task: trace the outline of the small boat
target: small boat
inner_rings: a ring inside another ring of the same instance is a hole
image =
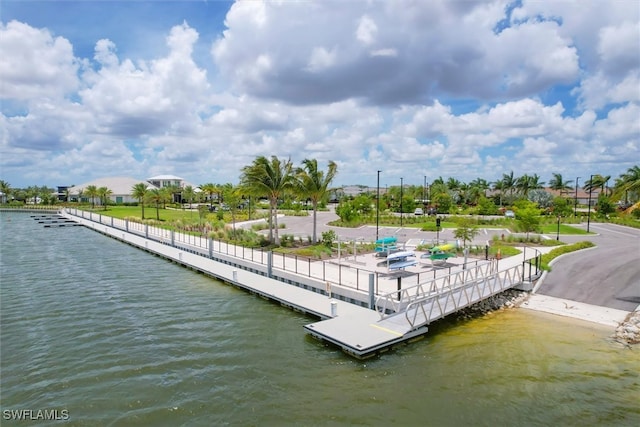
[[[389,270],[394,270],[403,269],[407,267],[414,266],[418,263],[415,258],[415,253],[411,251],[403,251],[390,254],[387,257],[386,263]]]

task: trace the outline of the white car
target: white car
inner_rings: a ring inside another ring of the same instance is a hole
[[[424,213],[422,208],[416,208],[414,212],[414,215],[418,216],[422,216]]]
[[[508,218],[515,218],[515,215],[513,211],[512,210],[509,210],[505,211],[505,217]]]

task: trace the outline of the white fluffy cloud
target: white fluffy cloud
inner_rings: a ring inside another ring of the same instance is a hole
[[[505,19],[503,2],[494,3],[424,2],[417,6],[409,2],[394,2],[382,7],[376,3],[352,2],[334,3],[318,2],[309,7],[284,3],[267,3],[257,6],[252,2],[240,2],[233,5],[226,21],[228,29],[216,43],[212,52],[223,73],[241,90],[256,96],[277,99],[296,104],[333,102],[351,98],[361,98],[370,103],[413,103],[451,95],[462,95],[486,98],[530,95],[559,83],[573,83],[578,77],[578,55],[570,39],[559,34],[559,25],[554,21],[526,22],[497,33],[493,29],[501,19]],[[310,7],[314,19],[305,19]],[[419,9],[420,13],[406,13],[413,8]]]
[[[392,186],[402,175],[407,183],[421,183],[423,176],[494,179],[504,172],[536,173],[545,179],[553,172],[582,175],[588,172],[615,175],[629,168],[640,148],[640,12],[633,2],[548,2],[526,1],[509,6],[507,1],[465,2],[404,2],[238,2],[231,5],[225,17],[226,29],[215,38],[202,40],[198,29],[185,22],[166,29],[166,39],[149,41],[155,45],[164,41],[165,52],[144,58],[122,54],[113,34],[90,42],[95,47],[91,57],[74,57],[74,47],[66,36],[14,20],[0,26],[0,172],[12,185],[81,183],[105,175],[130,175],[141,177],[170,172],[194,182],[237,182],[241,168],[259,155],[289,157],[295,162],[315,157],[321,165],[332,159],[339,164],[339,184],[375,184],[376,170],[384,170],[384,182]],[[211,52],[208,64],[200,63],[203,51]]]
[[[0,87],[0,98],[5,99],[29,100],[35,98],[51,97],[57,98],[75,90],[78,86],[77,70],[79,65],[73,55],[72,46],[68,40],[62,37],[53,37],[48,30],[33,28],[27,24],[15,21],[11,21],[7,24],[0,23]]]

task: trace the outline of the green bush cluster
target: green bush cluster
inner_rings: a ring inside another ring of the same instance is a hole
[[[556,248],[547,253],[542,255],[541,260],[541,269],[547,271],[551,271],[549,264],[552,260],[564,254],[573,252],[584,249],[596,246],[593,242],[587,241],[582,241],[572,244],[568,245],[564,245]]]

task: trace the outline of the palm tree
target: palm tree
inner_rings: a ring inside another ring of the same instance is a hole
[[[540,181],[540,177],[535,173],[532,177],[526,174],[516,179],[515,186],[526,199],[530,190],[538,189],[542,187],[544,183]]]
[[[615,180],[614,191],[612,196],[620,199],[624,196],[625,198],[625,202],[627,202],[628,193],[631,193],[636,196],[640,195],[640,166],[636,165],[628,169],[626,173],[621,174],[620,177]]]
[[[148,190],[147,188],[147,184],[141,182],[134,185],[131,190],[133,198],[136,198],[141,205],[142,209],[142,219],[144,220],[145,217],[144,212],[144,207],[147,194]]]
[[[502,206],[503,187],[503,183],[502,180],[499,180],[492,183],[492,190],[494,191],[498,191],[499,193],[499,205]]]
[[[529,185],[530,189],[534,190],[537,189],[542,189],[545,183],[541,181],[540,182],[540,178],[537,174],[533,174],[535,175],[529,177]]]
[[[107,201],[112,192],[113,191],[106,187],[101,187],[97,189],[97,194],[100,200],[100,201],[104,208],[104,210],[107,210]]]
[[[596,189],[600,188],[603,193],[607,183],[611,176],[603,176],[599,174],[590,176],[592,177],[589,180],[585,181],[584,187],[583,187],[585,191],[590,192],[594,191]]]
[[[503,176],[501,182],[501,190],[504,191],[508,191],[510,195],[513,195],[513,193],[516,188],[516,179],[514,176],[514,172],[512,171],[511,170],[510,174],[504,174],[503,172]]]
[[[6,181],[2,180],[0,180],[0,193],[2,193],[0,196],[0,202],[4,203],[8,203],[11,190],[10,184]]]
[[[248,193],[258,196],[267,196],[270,203],[269,228],[269,241],[279,246],[279,241],[277,219],[277,206],[279,198],[286,192],[294,187],[294,182],[293,167],[290,160],[283,162],[275,156],[272,156],[270,160],[263,156],[258,156],[252,164],[243,168],[240,180],[241,186],[246,189]]]
[[[195,196],[195,192],[192,186],[190,185],[189,185],[184,188],[182,193],[182,197],[189,202],[189,207],[191,210],[192,206],[192,202]]]
[[[200,189],[204,192],[209,196],[209,203],[211,207],[212,203],[213,194],[216,194],[218,190],[216,185],[212,183],[207,183],[200,186]]]
[[[573,190],[573,188],[570,184],[574,181],[570,180],[564,180],[560,173],[553,173],[553,178],[549,181],[549,185],[550,189],[554,190],[559,191],[561,196],[565,191]]]
[[[317,160],[313,159],[306,159],[302,161],[303,167],[296,169],[298,191],[303,197],[307,197],[312,201],[313,215],[313,229],[312,242],[314,245],[317,241],[317,213],[318,203],[329,194],[329,186],[337,174],[337,164],[333,161],[329,161],[326,177],[323,171],[318,170]]]
[[[486,197],[486,190],[488,190],[490,186],[488,182],[484,179],[478,177],[474,180],[469,183],[466,193],[466,197],[469,203],[476,205],[481,196]]]
[[[166,199],[166,195],[162,193],[164,192],[161,190],[156,188],[148,191],[146,197],[149,201],[155,204],[156,208],[156,218],[158,221],[160,220],[159,215],[159,208],[160,204],[164,202]]]
[[[94,200],[98,195],[98,190],[96,186],[94,185],[88,185],[84,190],[85,195],[91,199],[91,204],[92,210],[95,206],[95,200]]]
[[[607,184],[611,178],[611,175],[603,176],[599,174],[595,175],[585,183],[585,191],[592,191],[598,187],[606,196],[606,190]]]
[[[232,224],[233,230],[233,237],[235,240],[237,236],[236,229],[236,216],[237,212],[241,199],[241,192],[240,187],[234,186],[230,183],[218,186],[220,192],[219,195],[221,201],[223,196],[229,208],[231,215]]]
[[[173,199],[174,192],[174,188],[169,186],[170,187],[164,187],[160,189],[160,192],[162,196],[162,201],[161,199],[163,209],[166,209],[166,204],[171,202]]]

